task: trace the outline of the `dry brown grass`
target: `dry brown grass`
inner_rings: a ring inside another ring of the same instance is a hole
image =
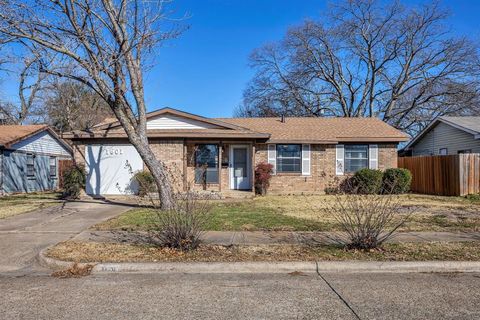
[[[382,249],[371,250],[367,252],[347,250],[333,246],[320,246],[316,247],[293,245],[271,245],[237,246],[202,245],[196,250],[185,252],[172,249],[141,245],[66,241],[59,244],[49,250],[48,256],[65,261],[82,262],[223,262],[250,261],[311,261],[315,260],[336,261],[354,260],[375,261],[418,261],[437,260],[480,261],[480,244],[476,242],[451,243],[445,242],[385,244]]]
[[[43,193],[21,194],[2,197],[0,199],[0,219],[2,219],[31,211],[45,208],[56,205],[62,202],[59,198],[60,198],[60,193],[47,192],[49,193]]]
[[[217,201],[213,203],[212,218],[205,230],[222,231],[288,230],[297,231],[338,231],[340,227],[333,215],[328,209],[335,200],[335,196],[329,195],[318,195],[304,196],[300,195],[282,196],[269,196],[247,200],[235,201]],[[457,197],[446,197],[422,195],[400,195],[402,205],[413,209],[413,213],[408,222],[398,230],[401,231],[476,232],[480,231],[480,202]],[[132,210],[115,218],[109,220],[92,227],[96,230],[150,230],[152,226],[153,211],[141,208]]]
[[[84,264],[74,263],[72,266],[66,269],[53,272],[51,275],[54,277],[61,278],[77,278],[86,276],[91,274],[91,272],[94,266],[93,264]]]
[[[415,210],[408,223],[398,231],[480,231],[480,202],[473,202],[464,198],[435,196],[412,194],[400,195],[403,207],[411,207]],[[311,220],[324,223],[333,226],[337,224],[334,217],[328,210],[335,200],[335,196],[331,195],[308,195],[304,196],[294,195],[288,196],[276,196],[258,197],[252,200],[256,206],[268,208],[285,215],[293,217]]]

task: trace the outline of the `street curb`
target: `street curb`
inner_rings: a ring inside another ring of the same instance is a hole
[[[336,272],[353,273],[465,273],[480,272],[480,261],[417,261],[387,262],[365,261],[329,261],[307,262],[169,262],[147,263],[78,263],[79,266],[93,265],[92,274],[107,273],[173,273],[206,274],[245,273],[250,274],[299,272],[304,273],[332,273]],[[38,259],[41,265],[55,270],[66,269],[74,265],[74,263],[54,259],[46,256],[47,248],[39,253]]]

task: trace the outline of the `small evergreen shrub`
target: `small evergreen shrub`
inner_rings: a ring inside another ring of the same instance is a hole
[[[354,175],[352,181],[354,187],[357,193],[364,194],[378,194],[381,192],[382,186],[383,175],[382,171],[373,169],[364,168],[357,171]]]
[[[147,193],[155,192],[156,190],[156,186],[154,178],[150,171],[140,171],[134,174],[133,178],[138,184],[138,196],[143,197],[144,197],[149,194]]]
[[[255,190],[256,194],[265,195],[267,192],[268,188],[270,185],[270,180],[272,176],[273,172],[273,165],[263,162],[258,164],[257,165],[255,169]]]
[[[410,189],[412,180],[412,176],[411,172],[407,169],[401,168],[393,168],[385,170],[383,177],[383,182],[382,189],[384,193],[395,194],[400,194],[407,193]]]
[[[63,176],[63,197],[70,199],[76,199],[80,196],[81,190],[85,189],[85,172],[83,167],[72,166],[64,171]]]

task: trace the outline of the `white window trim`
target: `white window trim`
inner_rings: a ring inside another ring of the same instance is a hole
[[[276,173],[276,144],[268,144],[267,147],[267,162],[273,166],[273,175],[277,174]]]
[[[340,144],[336,145],[336,156],[335,161],[336,175],[344,175],[344,166],[345,160],[344,162],[345,154],[344,146],[343,144]]]
[[[369,168],[374,170],[378,169],[378,145],[374,144],[368,146],[368,158]]]
[[[301,167],[302,175],[305,176],[310,176],[311,174],[311,145],[309,144],[302,144],[301,149]]]

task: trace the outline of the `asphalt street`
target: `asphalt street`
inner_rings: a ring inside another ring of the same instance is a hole
[[[321,276],[313,274],[220,274],[99,274],[81,278],[59,279],[40,273],[21,276],[0,275],[0,314],[1,319],[219,319],[480,319],[480,274],[325,274]]]

